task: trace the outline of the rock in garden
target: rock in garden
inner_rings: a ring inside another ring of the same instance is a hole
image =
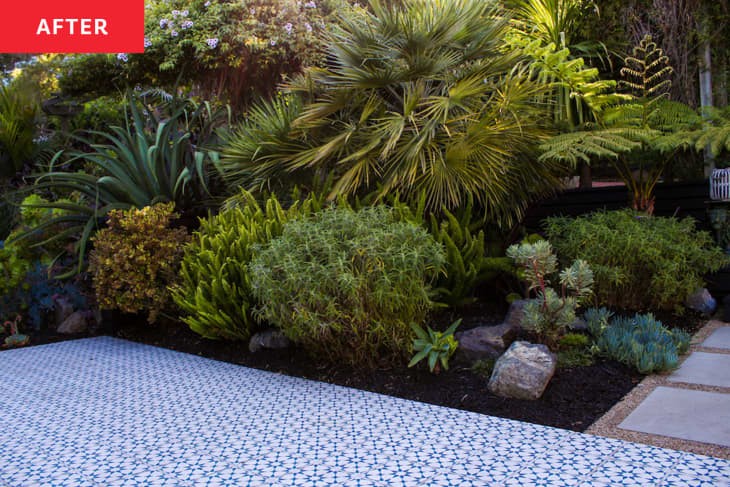
[[[455,359],[460,362],[471,364],[478,360],[489,359],[497,359],[505,350],[509,343],[513,340],[516,333],[515,329],[507,324],[502,324],[495,326],[482,326],[456,333],[455,337],[458,342],[458,346]]]
[[[85,332],[87,329],[88,324],[84,313],[80,312],[74,312],[60,324],[57,328],[58,333],[65,334],[75,334]]]
[[[55,325],[57,326],[64,322],[74,311],[73,306],[69,300],[64,298],[60,298],[55,301]]]
[[[511,303],[509,310],[505,318],[504,323],[509,325],[516,330],[522,328],[521,322],[524,315],[523,307],[531,300],[527,299],[523,299],[521,300],[516,300]]]
[[[253,335],[249,343],[249,349],[251,353],[266,349],[282,349],[287,348],[291,345],[291,341],[280,331],[271,329],[259,332]]]
[[[488,385],[490,391],[503,397],[532,400],[538,399],[543,393],[556,369],[557,357],[544,345],[533,344],[523,341],[517,341],[512,344],[505,354],[498,359]]]
[[[714,299],[706,288],[701,288],[686,298],[685,305],[689,308],[700,312],[707,315],[712,315],[716,308],[716,300]]]

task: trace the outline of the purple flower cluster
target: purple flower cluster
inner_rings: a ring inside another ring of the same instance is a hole
[[[210,6],[211,2],[210,0],[209,0],[205,2],[204,6],[206,7]]]
[[[190,20],[183,22],[181,27],[183,28],[181,29],[187,29],[191,27],[193,27],[194,24],[193,21],[188,21]]]
[[[315,2],[312,0],[311,0],[303,5],[305,6],[303,7],[308,8],[315,8],[317,7]]]
[[[128,60],[128,56],[124,53],[118,53],[117,55],[117,59],[123,61],[123,62],[127,62]]]
[[[312,27],[309,23],[305,23],[305,27],[307,31],[308,32],[312,32]]]
[[[161,28],[166,26],[167,24],[168,26],[168,19],[164,18],[160,20],[160,24],[159,24]]]
[[[287,34],[291,34],[292,30],[293,30],[293,26],[291,23],[287,23],[284,27],[285,31],[286,29]]]
[[[146,48],[151,46],[152,44],[152,43],[149,39],[145,37],[144,40],[144,47]]]
[[[211,48],[216,48],[218,44],[219,40],[218,38],[211,38],[206,40],[206,44]]]

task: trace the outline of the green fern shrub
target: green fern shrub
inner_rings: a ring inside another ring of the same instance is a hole
[[[177,279],[184,246],[189,237],[185,228],[170,228],[171,221],[179,215],[173,213],[174,203],[150,205],[141,209],[114,210],[109,213],[108,226],[93,237],[94,249],[90,254],[89,271],[93,277],[93,283],[98,303],[102,309],[119,309],[128,313],[147,312],[149,323],[155,323],[158,314],[170,308],[171,300],[167,287]]]
[[[695,230],[695,221],[690,218],[638,217],[634,211],[628,209],[617,211],[600,211],[575,218],[565,217],[554,217],[547,219],[545,228],[548,237],[563,260],[584,259],[594,272],[594,304],[631,309],[669,309],[682,307],[687,295],[705,284],[701,276],[727,265],[729,260],[715,244],[709,233]]]
[[[246,340],[255,326],[251,316],[251,311],[254,301],[251,293],[250,274],[248,268],[255,245],[262,244],[281,234],[284,223],[294,218],[309,216],[322,208],[323,200],[311,196],[284,209],[275,196],[271,195],[262,207],[250,193],[242,191],[239,197],[229,202],[229,207],[217,215],[203,220],[191,243],[186,247],[181,267],[181,282],[172,288],[172,297],[184,314],[182,320],[195,332],[209,339]]]
[[[616,316],[605,308],[588,310],[584,315],[590,331],[594,335],[596,342],[596,348],[600,354],[621,362],[634,368],[644,374],[671,370],[677,367],[679,354],[686,353],[690,344],[690,335],[682,330],[669,330],[656,320],[652,314],[636,314],[633,318]]]
[[[278,326],[291,340],[300,344],[315,356],[332,362],[371,367],[384,362],[396,363],[409,358],[414,336],[411,324],[422,324],[432,306],[430,286],[444,263],[443,249],[424,229],[406,222],[397,222],[391,209],[379,206],[356,211],[346,208],[324,210],[309,220],[296,220],[285,224],[282,236],[269,242],[251,262],[250,273],[253,293],[258,302],[257,317]]]
[[[566,327],[575,321],[577,308],[590,294],[593,281],[593,275],[590,267],[585,261],[577,259],[559,274],[560,293],[551,286],[551,278],[558,273],[558,260],[549,241],[542,240],[534,243],[523,243],[509,247],[507,253],[521,269],[523,278],[529,285],[528,292],[533,293],[535,297],[529,300],[524,307],[524,313],[521,324],[526,329],[535,331],[541,341],[549,346],[554,347],[558,338],[562,334]]]

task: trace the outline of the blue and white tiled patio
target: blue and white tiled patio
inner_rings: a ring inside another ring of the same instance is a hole
[[[132,485],[333,486],[619,485],[623,486],[730,485],[730,461],[618,441],[451,409],[246,368],[116,339],[103,337],[1,352],[0,362],[0,486]]]

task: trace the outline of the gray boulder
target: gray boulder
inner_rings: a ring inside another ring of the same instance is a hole
[[[509,343],[513,340],[516,333],[515,329],[507,324],[501,324],[496,326],[481,326],[468,330],[455,333],[455,338],[458,342],[458,346],[455,358],[458,362],[471,364],[477,360],[488,359],[497,359],[505,350]]]
[[[531,400],[536,400],[542,395],[556,369],[557,357],[544,345],[531,344],[523,341],[517,341],[512,344],[505,354],[500,357],[496,363],[488,385],[490,391],[502,397]]]
[[[522,328],[521,322],[524,315],[523,307],[531,300],[527,299],[523,299],[521,300],[516,300],[511,303],[507,314],[505,318],[504,323],[509,325],[517,330]]]
[[[717,304],[715,299],[714,299],[706,288],[700,288],[686,298],[685,305],[689,308],[700,312],[706,315],[712,315],[716,308]]]
[[[63,334],[78,334],[87,331],[88,325],[85,315],[81,312],[74,312],[63,321],[57,328],[57,332]]]
[[[250,352],[256,352],[265,349],[281,349],[288,348],[291,344],[291,342],[281,331],[273,329],[268,329],[254,334],[250,340],[249,347]]]

